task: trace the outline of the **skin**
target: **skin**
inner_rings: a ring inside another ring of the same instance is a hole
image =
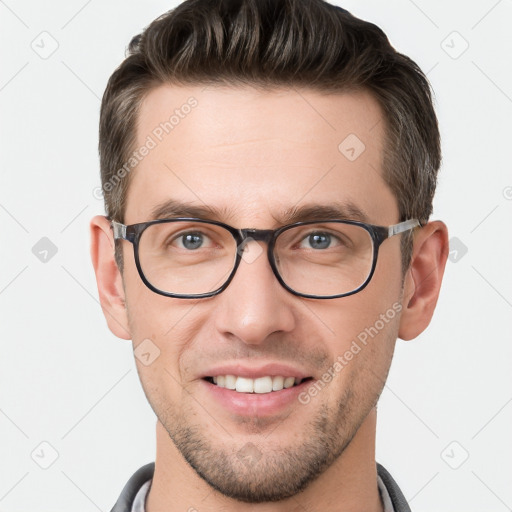
[[[243,261],[228,288],[217,296],[198,300],[167,298],[146,288],[136,271],[131,243],[123,242],[124,268],[122,276],[114,261],[112,233],[108,221],[100,215],[91,221],[92,255],[102,307],[111,331],[120,338],[133,340],[134,348],[148,338],[161,350],[158,358],[146,367],[136,358],[139,377],[156,417],[157,448],[155,474],[146,505],[147,512],[188,510],[215,511],[383,510],[377,489],[375,460],[376,404],[389,370],[397,337],[407,340],[416,337],[429,325],[437,301],[448,252],[447,226],[436,220],[415,231],[412,263],[402,282],[399,235],[381,245],[376,271],[369,285],[355,296],[326,300],[296,297],[282,288],[271,271],[265,252],[251,263]],[[170,198],[197,205],[232,208],[232,214],[218,219],[238,228],[276,229],[280,214],[289,207],[350,200],[366,213],[370,223],[387,226],[399,222],[397,201],[382,178],[383,124],[378,103],[366,92],[326,95],[309,90],[258,91],[252,88],[160,86],[148,94],[141,108],[138,129],[138,144],[192,95],[199,103],[131,172],[124,224],[150,221],[153,207]],[[200,377],[206,369],[224,362],[242,362],[252,367],[267,362],[287,363],[318,379],[367,327],[371,326],[395,303],[403,309],[306,405],[296,401],[271,416],[236,416],[210,398]],[[340,153],[337,146],[351,132],[364,142],[366,150],[352,163]],[[260,459],[249,467],[236,455],[247,446],[257,450]]]

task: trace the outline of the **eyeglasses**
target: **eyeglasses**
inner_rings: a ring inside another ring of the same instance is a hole
[[[238,229],[220,222],[195,218],[173,218],[128,225],[112,221],[114,240],[123,239],[133,244],[135,262],[140,276],[145,285],[154,292],[169,297],[189,299],[211,297],[225,290],[233,278],[242,259],[251,262],[251,258],[244,257],[246,245],[253,240],[268,243],[267,254],[270,265],[279,283],[292,294],[306,298],[325,299],[339,298],[360,292],[370,281],[375,271],[379,247],[387,239],[395,235],[409,231],[421,225],[417,219],[408,220],[388,227],[378,226],[350,220],[332,220],[299,222],[274,230]]]

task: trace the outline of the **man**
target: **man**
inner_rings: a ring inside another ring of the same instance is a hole
[[[438,297],[448,252],[447,229],[441,221],[429,221],[440,158],[439,133],[428,81],[413,61],[395,51],[379,28],[320,0],[188,0],[158,19],[130,42],[129,55],[110,79],[102,101],[99,150],[107,216],[92,219],[92,255],[102,307],[112,333],[133,342],[138,372],[147,398],[157,417],[157,461],[140,469],[129,481],[112,511],[406,511],[410,509],[396,482],[375,459],[376,405],[388,373],[397,337],[407,341],[417,336],[429,325]]]

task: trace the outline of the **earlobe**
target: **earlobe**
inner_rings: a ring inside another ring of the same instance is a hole
[[[113,334],[122,339],[131,339],[128,323],[123,286],[122,277],[115,259],[113,234],[108,219],[103,216],[95,216],[90,223],[91,245],[91,256],[96,278],[101,306],[109,327]]]
[[[424,331],[431,321],[439,295],[449,250],[447,225],[440,221],[433,221],[422,227],[415,235],[411,263],[404,280],[403,306],[398,337],[404,340],[409,340],[416,337]]]

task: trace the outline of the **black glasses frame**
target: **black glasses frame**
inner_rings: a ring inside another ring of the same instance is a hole
[[[359,292],[367,286],[374,274],[380,246],[384,241],[393,236],[421,226],[420,220],[412,219],[387,227],[374,225],[352,220],[319,220],[299,222],[284,226],[274,230],[251,229],[247,228],[239,229],[218,221],[189,217],[179,217],[181,218],[161,219],[129,225],[125,225],[111,220],[111,226],[113,230],[115,240],[125,240],[133,244],[135,261],[138,272],[145,285],[154,292],[161,295],[173,298],[195,299],[215,296],[225,290],[232,280],[241,262],[243,250],[247,242],[254,240],[263,242],[267,244],[267,257],[273,272],[280,284],[288,291],[294,295],[307,298],[320,299],[333,299],[352,295]],[[352,291],[337,295],[321,296],[301,293],[294,290],[287,285],[282,278],[277,268],[273,251],[277,237],[282,233],[294,227],[315,224],[324,224],[326,223],[334,223],[354,225],[364,228],[370,235],[373,243],[373,257],[371,269],[367,278],[359,287]],[[229,276],[222,286],[213,291],[202,294],[174,294],[160,290],[152,285],[146,278],[142,269],[139,257],[139,242],[142,234],[150,226],[157,224],[190,221],[215,225],[223,228],[230,232],[237,244],[237,249],[235,263]]]

